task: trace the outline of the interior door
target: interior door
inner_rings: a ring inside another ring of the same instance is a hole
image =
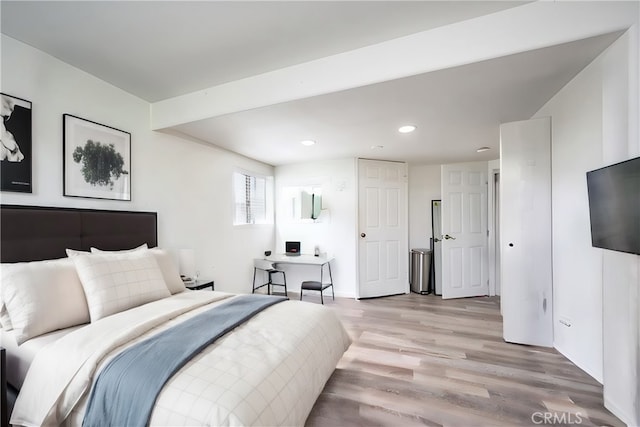
[[[502,124],[500,128],[501,148],[500,184],[501,202],[500,206],[501,266],[501,301],[503,316],[503,334],[505,341],[530,345],[553,346],[552,299],[551,184],[551,126],[550,117]]]
[[[358,166],[358,213],[359,235],[358,256],[359,260],[358,277],[358,298],[367,298],[405,293],[409,293],[408,268],[408,206],[407,167],[406,163],[358,159]]]
[[[487,181],[487,162],[482,162],[443,165],[441,170],[442,188],[442,230],[443,234],[442,247],[442,295],[443,299],[488,295]]]

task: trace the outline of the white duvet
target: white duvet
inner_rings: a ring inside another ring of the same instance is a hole
[[[150,425],[262,425],[303,425],[315,401],[351,341],[334,312],[320,305],[294,301],[286,301],[270,307],[205,349],[180,370],[165,386],[159,396],[150,421]],[[101,319],[67,335],[43,349],[32,363],[15,405],[11,420],[11,424],[28,426],[47,425],[81,425],[85,407],[93,379],[105,362],[126,347],[217,304],[222,304],[235,295],[217,292],[189,291]]]

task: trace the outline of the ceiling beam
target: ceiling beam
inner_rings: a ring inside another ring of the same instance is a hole
[[[626,29],[638,23],[638,2],[553,2],[543,1],[530,3],[495,13],[308,62],[212,87],[151,104],[151,129],[158,130],[222,115],[363,86],[500,57]]]

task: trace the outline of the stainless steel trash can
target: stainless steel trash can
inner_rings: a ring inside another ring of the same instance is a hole
[[[428,249],[421,248],[411,249],[410,256],[410,285],[411,291],[422,294],[429,294],[431,291],[429,284],[430,284],[430,269],[431,251]]]

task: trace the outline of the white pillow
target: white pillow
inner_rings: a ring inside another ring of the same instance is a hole
[[[165,283],[171,294],[175,294],[184,291],[186,288],[180,276],[179,271],[170,253],[166,250],[158,248],[154,248],[149,250],[155,258],[161,270]]]
[[[158,263],[164,279],[165,283],[171,294],[179,293],[186,289],[180,275],[177,267],[169,252],[159,248],[153,248],[149,250],[155,257]],[[104,251],[91,246],[91,253],[110,254],[128,253],[148,249],[147,243],[131,250],[113,251]]]
[[[6,331],[9,331],[13,329],[8,312],[8,311],[4,302],[5,301],[1,301],[0,304],[0,327]]]
[[[67,248],[65,251],[67,255],[67,257],[74,257],[76,256],[91,253],[87,251],[85,251],[75,250]]]
[[[123,250],[111,251],[103,250],[93,247],[90,248],[91,253],[109,253],[113,254],[120,253],[129,253],[137,251],[149,249],[147,243],[145,243],[133,249]]]
[[[160,268],[154,256],[148,251],[133,251],[135,252],[101,254],[97,253],[79,256],[71,258],[74,262],[87,299],[91,321],[95,321],[107,316],[153,301],[167,297],[171,295],[165,284]]]
[[[11,264],[2,264],[2,299],[14,330],[16,341],[20,344],[31,338],[48,332],[89,322],[89,313],[84,292],[72,260],[68,258],[61,259]],[[3,317],[3,328],[5,321]]]

